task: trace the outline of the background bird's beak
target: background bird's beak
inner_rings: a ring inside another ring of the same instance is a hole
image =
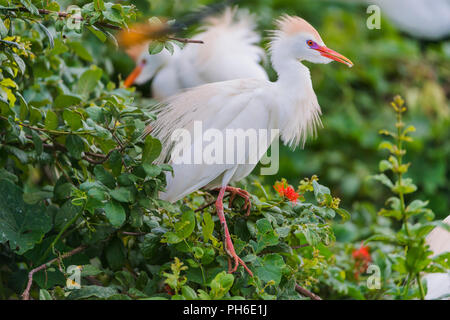
[[[144,60],[142,63],[141,61],[129,75],[124,82],[124,87],[126,88],[130,87],[134,83],[137,78],[141,73],[145,65],[145,64]]]
[[[330,49],[325,46],[319,46],[316,50],[320,52],[322,56],[326,57],[333,60],[343,63],[350,67],[354,66],[353,65],[352,61],[335,51]]]

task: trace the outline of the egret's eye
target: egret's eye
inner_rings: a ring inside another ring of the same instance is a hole
[[[315,43],[314,41],[310,40],[308,40],[307,43],[308,46],[312,47]]]

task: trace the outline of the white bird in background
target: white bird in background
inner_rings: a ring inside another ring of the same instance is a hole
[[[239,155],[240,149],[233,150],[233,163],[193,164],[174,163],[175,151],[183,142],[174,142],[180,137],[175,130],[181,128],[188,130],[193,139],[185,154],[199,155],[197,140],[205,147],[207,138],[195,134],[195,122],[200,120],[204,131],[213,129],[224,137],[229,129],[262,130],[269,132],[273,129],[280,129],[279,135],[285,143],[293,147],[305,142],[307,136],[313,134],[320,123],[321,110],[313,88],[309,70],[302,61],[325,64],[335,60],[352,67],[353,63],[342,55],[326,47],[318,32],[306,21],[298,17],[284,15],[276,22],[277,30],[273,32],[270,47],[272,65],[279,76],[275,83],[264,79],[248,78],[212,83],[193,88],[170,98],[156,109],[158,118],[147,127],[146,133],[150,132],[162,142],[163,150],[157,163],[166,162],[167,158],[174,169],[174,175],[167,175],[167,189],[160,197],[165,200],[174,202],[201,188],[220,189],[216,204],[217,213],[224,230],[225,240],[224,248],[235,264],[230,272],[234,272],[240,264],[251,274],[244,262],[237,256],[232,243],[224,215],[223,200],[225,192],[241,196],[246,200],[247,215],[250,209],[249,194],[245,191],[227,186],[232,182],[238,181],[250,174],[267,149],[277,136],[269,138],[268,145],[257,151],[256,163],[251,162],[252,155],[247,149]],[[223,50],[221,54],[228,55],[230,50]]]
[[[384,12],[388,16],[389,20],[401,30],[414,37],[430,40],[437,40],[450,36],[450,0],[365,0],[366,3],[380,6],[382,16]]]
[[[425,275],[428,289],[425,299],[436,299],[445,295],[450,294],[450,273],[433,273]],[[427,237],[426,242],[430,247],[435,256],[450,251],[450,232],[447,231],[439,227],[433,229]],[[450,225],[450,216],[448,216],[443,222]]]
[[[267,79],[267,75],[260,63],[264,58],[264,50],[259,47],[260,36],[255,31],[255,23],[252,16],[245,11],[234,8],[227,8],[220,16],[206,18],[204,30],[193,38],[193,40],[202,40],[205,44],[196,44],[188,43],[182,50],[175,45],[173,55],[166,50],[154,55],[149,54],[147,48],[148,44],[139,48],[144,51],[138,56],[136,68],[125,81],[125,87],[134,84],[142,84],[154,78],[152,85],[152,94],[154,98],[161,100],[177,93],[183,89],[197,86],[208,83],[249,77],[263,79]],[[136,56],[136,48],[130,52],[131,57]]]

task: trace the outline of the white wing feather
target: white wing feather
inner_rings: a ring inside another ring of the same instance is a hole
[[[264,80],[256,79],[241,79],[214,83],[194,88],[171,98],[165,103],[161,104],[157,110],[158,116],[157,120],[150,124],[153,136],[161,140],[163,147],[162,153],[155,163],[169,162],[174,167],[174,177],[168,175],[168,187],[162,198],[173,202],[196,190],[206,186],[210,188],[222,185],[224,176],[228,171],[233,173],[228,180],[237,180],[248,174],[255,165],[219,164],[172,164],[171,159],[171,153],[179,136],[175,133],[177,128],[183,128],[187,130],[193,135],[194,121],[202,121],[203,132],[209,129],[215,129],[220,131],[225,137],[227,129],[263,129],[278,128],[278,123],[270,115],[276,105],[271,101],[267,99],[266,95],[273,87],[272,83]],[[248,163],[248,159],[237,159],[238,163]],[[194,155],[193,143],[190,148]],[[257,150],[263,153],[267,150]],[[244,157],[249,157],[247,152]],[[204,137],[194,137],[202,139]]]
[[[450,272],[445,273],[433,273],[425,275],[427,283],[428,290],[425,299],[435,299],[440,297],[446,295],[450,294]],[[426,239],[426,243],[430,246],[430,248],[434,253],[434,255],[438,255],[450,251],[450,232],[438,227],[432,230]],[[450,215],[444,221],[445,223],[450,224]]]

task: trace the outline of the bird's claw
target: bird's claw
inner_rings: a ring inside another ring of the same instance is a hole
[[[251,270],[247,267],[245,263],[235,252],[234,247],[230,238],[230,242],[226,241],[225,244],[225,250],[229,256],[228,259],[228,273],[232,273],[236,272],[239,265],[242,265],[247,272],[248,272],[251,277],[253,277],[253,274]],[[232,269],[231,264],[231,259],[235,260],[234,261],[234,266]],[[227,248],[230,244],[231,248]]]
[[[245,215],[247,217],[249,216],[251,211],[251,207],[250,194],[245,190],[238,188],[227,186],[226,191],[230,192],[229,204],[230,208],[237,194],[238,195],[245,200],[243,209],[246,209],[247,211]]]

